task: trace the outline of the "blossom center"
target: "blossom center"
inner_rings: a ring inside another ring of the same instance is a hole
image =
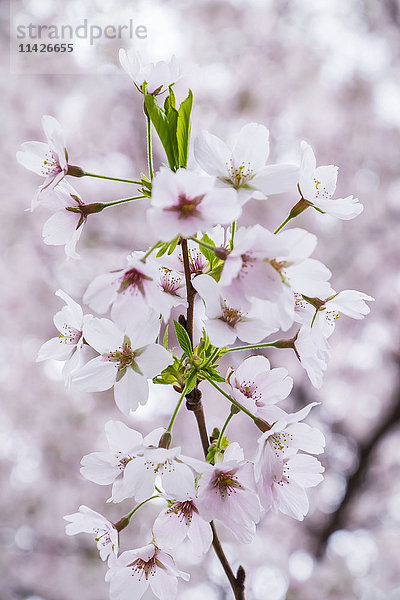
[[[160,283],[161,287],[164,292],[177,297],[181,295],[177,292],[181,289],[182,285],[181,277],[174,274],[172,270],[165,267],[160,267],[161,274],[161,278]]]
[[[157,560],[156,553],[147,561],[143,559],[139,558],[127,566],[132,567],[133,571],[139,574],[139,581],[144,574],[146,580],[148,580],[150,576],[154,576],[156,574],[157,566],[162,565]]]
[[[222,321],[228,324],[232,328],[236,326],[243,318],[243,313],[238,309],[233,308],[228,305],[226,300],[223,300],[222,315],[218,318]]]
[[[124,272],[126,273],[119,279],[120,286],[117,293],[123,293],[128,290],[133,294],[134,294],[138,291],[145,297],[144,281],[152,281],[151,277],[146,276],[144,273],[135,268],[132,268]]]
[[[180,502],[176,502],[168,509],[167,514],[175,513],[178,517],[180,521],[185,523],[186,526],[189,526],[193,518],[193,514],[196,510],[195,506],[191,500]]]
[[[242,163],[238,166],[235,165],[232,159],[230,159],[230,162],[226,164],[229,175],[228,181],[232,184],[235,189],[238,189],[245,186],[249,180],[253,177],[254,173],[250,163]]]
[[[315,177],[313,179],[316,190],[316,194],[317,198],[322,199],[329,199],[333,196],[328,191],[325,185]]]
[[[57,155],[50,149],[46,154],[42,166],[42,175],[44,176],[55,175],[61,172],[61,169]]]
[[[178,218],[181,220],[185,220],[189,218],[196,217],[200,217],[201,214],[198,208],[204,198],[204,194],[193,197],[193,198],[182,193],[178,197],[178,202],[173,206],[166,208],[165,210],[178,213]]]
[[[62,332],[59,336],[60,343],[71,345],[77,345],[82,336],[82,331],[74,328],[66,323],[64,323],[62,328]]]
[[[234,470],[226,471],[219,471],[218,469],[215,473],[211,481],[211,487],[214,488],[216,493],[219,493],[222,499],[226,499],[226,497],[231,495],[232,493],[236,493],[236,489],[243,489],[241,485],[238,481]]]
[[[250,399],[252,399],[257,405],[257,402],[261,400],[262,396],[261,392],[258,391],[258,387],[255,383],[254,381],[244,381],[240,383],[239,388],[240,392],[245,396]]]

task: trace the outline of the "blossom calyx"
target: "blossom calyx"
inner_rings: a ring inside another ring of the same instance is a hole
[[[86,175],[85,171],[81,168],[79,166],[75,166],[71,165],[68,164],[67,167],[68,167],[67,174],[68,175],[75,177],[82,177]]]
[[[158,447],[161,448],[168,449],[170,446],[172,439],[172,435],[170,431],[165,431],[162,435],[159,441]]]

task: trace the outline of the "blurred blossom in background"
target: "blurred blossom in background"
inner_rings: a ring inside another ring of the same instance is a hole
[[[317,234],[320,240],[315,256],[332,268],[334,289],[355,288],[377,298],[366,321],[339,320],[333,340],[334,352],[322,389],[316,392],[290,352],[268,353],[273,365],[287,366],[296,383],[286,408],[297,409],[311,401],[322,402],[310,418],[327,436],[325,481],[312,491],[310,516],[302,523],[268,512],[252,545],[242,546],[225,529],[220,531],[230,560],[244,562],[248,576],[248,595],[255,600],[379,600],[400,584],[400,452],[398,443],[400,415],[399,331],[400,259],[400,4],[398,0],[307,0],[247,0],[159,0],[127,2],[112,0],[55,2],[40,0],[25,0],[18,9],[42,24],[89,17],[99,23],[132,21],[147,26],[147,39],[99,40],[95,53],[75,52],[73,74],[57,74],[57,56],[52,57],[54,69],[42,74],[10,74],[8,59],[10,24],[8,3],[0,3],[2,23],[2,157],[1,247],[0,440],[0,558],[1,600],[95,600],[108,598],[104,567],[89,536],[65,537],[63,517],[84,503],[101,512],[106,490],[83,479],[78,472],[81,456],[104,446],[104,421],[120,417],[111,394],[91,395],[63,389],[59,362],[34,363],[39,346],[55,334],[52,318],[61,305],[53,291],[61,287],[79,302],[93,276],[121,266],[127,253],[150,243],[143,221],[145,201],[115,208],[90,218],[78,247],[81,261],[65,261],[63,248],[43,245],[41,231],[47,212],[25,213],[39,180],[16,163],[15,152],[22,141],[42,139],[41,115],[54,115],[64,127],[71,163],[104,175],[134,177],[146,170],[145,131],[141,97],[118,65],[118,48],[132,46],[153,61],[176,55],[186,74],[176,87],[178,97],[189,85],[194,91],[193,136],[204,128],[224,139],[234,138],[241,126],[251,121],[265,124],[271,131],[271,162],[299,161],[301,139],[313,145],[318,163],[339,165],[338,196],[357,195],[366,208],[357,221],[341,221],[308,210],[295,223]],[[192,571],[191,583],[180,585],[180,599],[190,600],[230,598],[222,570],[211,550],[203,566],[189,565],[185,556],[177,557],[182,569]],[[256,222],[275,229],[297,199],[282,194],[265,202],[251,200],[242,223]],[[147,406],[140,408],[130,424],[145,432],[158,414],[162,425],[174,402],[165,389],[156,388]],[[125,183],[78,180],[74,184],[86,202],[106,202],[131,194]],[[140,546],[159,507],[146,505],[126,536],[124,550]],[[214,402],[211,390],[204,401],[210,429],[220,423],[225,410]],[[231,435],[254,447],[252,424],[233,421]],[[197,445],[197,432],[190,416],[185,427],[178,428],[181,446]],[[109,505],[107,517],[117,520],[129,507]],[[31,55],[32,73],[38,73],[40,57]],[[156,166],[164,158],[156,145]]]

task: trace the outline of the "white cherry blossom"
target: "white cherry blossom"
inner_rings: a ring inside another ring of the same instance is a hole
[[[44,343],[39,350],[36,360],[39,362],[51,359],[65,362],[63,369],[63,375],[68,383],[72,373],[77,369],[81,362],[84,339],[83,332],[84,324],[88,322],[92,317],[91,315],[84,315],[81,306],[77,303],[67,294],[63,290],[59,289],[54,293],[64,301],[66,305],[58,312],[54,315],[53,322],[60,334]]]
[[[218,137],[206,131],[202,131],[195,140],[194,145],[195,158],[204,171],[213,176],[217,177],[220,185],[226,187],[231,187],[237,191],[241,204],[245,203],[256,192],[262,192],[263,196],[294,190],[298,179],[298,166],[289,164],[281,164],[265,165],[269,155],[269,133],[265,126],[255,123],[249,123],[240,130],[235,146],[231,149]]]
[[[97,547],[101,558],[104,561],[112,555],[118,556],[118,532],[113,524],[100,514],[84,505],[81,505],[76,513],[64,516],[64,519],[69,522],[66,526],[66,535],[74,535],[80,533],[90,533],[96,536]]]
[[[364,207],[358,200],[351,195],[345,198],[332,199],[336,186],[338,171],[338,167],[333,165],[317,167],[314,153],[310,145],[304,141],[301,143],[302,157],[299,181],[299,186],[302,197],[310,203],[315,208],[325,213],[343,220],[349,220],[354,218],[362,212]]]
[[[185,464],[179,447],[168,449],[158,448],[159,441],[165,430],[161,428],[156,429],[143,438],[141,434],[117,421],[109,421],[105,427],[109,450],[105,452],[95,452],[83,457],[81,464],[81,474],[87,479],[101,485],[113,484],[112,493],[109,501],[120,502],[129,497],[134,497],[138,503],[153,495],[156,478],[160,476],[163,487],[166,491],[173,490],[174,494],[183,495],[193,487],[194,477],[191,468]]]
[[[160,277],[158,265],[149,259],[144,263],[142,259],[145,253],[134,250],[127,258],[127,267],[122,270],[118,270],[97,276],[90,284],[84,295],[83,301],[99,314],[105,314],[111,306],[111,316],[118,324],[124,327],[129,323],[133,313],[139,312],[146,313],[151,307],[159,314],[158,306],[160,301],[161,290],[158,284]]]
[[[59,122],[52,116],[44,115],[42,118],[42,126],[48,143],[33,141],[23,143],[16,155],[18,162],[26,168],[40,175],[45,178],[44,182],[37,190],[32,200],[31,206],[31,210],[37,207],[40,202],[42,191],[50,188],[54,188],[63,178],[67,174],[68,168],[68,158],[63,131]]]
[[[155,596],[161,600],[175,600],[177,591],[177,579],[189,580],[189,574],[178,570],[171,555],[159,549],[154,542],[143,547],[124,552],[110,564],[110,568],[106,575],[106,581],[110,582],[110,600],[140,600],[149,587]]]
[[[173,239],[177,234],[186,237],[193,236],[199,231],[206,231],[217,224],[229,224],[236,220],[241,214],[241,209],[234,191],[230,189],[215,188],[213,179],[183,168],[175,172],[165,167],[162,167],[153,180],[152,189],[151,206],[147,212],[147,220],[154,234],[159,239]]]
[[[84,211],[85,204],[76,190],[64,179],[53,190],[42,193],[41,205],[49,209],[54,213],[44,224],[42,231],[43,240],[46,245],[65,245],[65,253],[67,257],[76,259],[80,257],[76,250],[76,245],[80,238],[87,219],[87,215]],[[73,207],[73,211],[67,209]]]
[[[119,49],[119,59],[122,67],[132,80],[137,88],[142,91],[143,83],[146,83],[146,89],[149,94],[156,95],[164,92],[171,85],[177,82],[181,76],[181,69],[174,54],[169,63],[162,61],[155,63],[144,63],[141,58],[139,53],[131,51],[129,52],[123,49]]]
[[[233,291],[224,289],[210,275],[200,275],[193,280],[193,285],[204,301],[206,309],[206,318],[203,323],[212,344],[220,347],[233,344],[236,338],[249,343],[256,343],[277,330],[275,324],[268,322],[268,316],[263,313],[261,301],[254,300],[251,304]]]
[[[117,406],[125,415],[129,415],[130,411],[136,409],[139,404],[147,403],[149,388],[147,380],[157,375],[173,361],[169,352],[159,344],[154,343],[159,330],[159,321],[157,317],[139,313],[133,316],[129,327],[123,331],[108,319],[93,318],[86,323],[84,329],[84,336],[87,343],[97,351],[100,355],[75,371],[72,376],[72,381],[78,389],[88,392],[103,391],[114,387],[114,395]]]

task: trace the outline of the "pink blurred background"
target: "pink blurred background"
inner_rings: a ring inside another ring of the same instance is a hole
[[[242,562],[248,571],[248,600],[375,600],[400,584],[400,456],[398,430],[400,415],[399,343],[400,239],[400,3],[396,0],[310,1],[224,0],[126,2],[70,0],[65,6],[51,1],[34,0],[20,6],[43,24],[80,17],[123,23],[132,18],[148,27],[148,40],[133,45],[154,60],[176,54],[186,75],[178,87],[178,96],[188,85],[194,90],[193,135],[205,128],[227,140],[247,121],[263,122],[271,131],[271,161],[299,160],[299,143],[304,138],[314,147],[318,163],[339,165],[338,196],[355,194],[366,208],[356,221],[341,222],[308,210],[295,223],[317,234],[320,240],[315,256],[331,268],[334,289],[359,289],[377,298],[370,315],[363,321],[339,320],[332,340],[334,352],[322,390],[314,391],[294,357],[285,350],[268,353],[274,366],[285,365],[297,382],[286,408],[297,408],[312,400],[321,402],[309,421],[322,429],[327,437],[325,481],[312,492],[310,514],[302,524],[282,515],[267,514],[252,545],[240,545],[221,527],[221,536],[234,566]],[[103,567],[90,536],[65,537],[62,516],[85,504],[115,520],[130,509],[130,504],[104,506],[108,490],[84,480],[78,472],[82,455],[105,447],[103,424],[110,418],[121,419],[110,393],[88,395],[63,388],[59,363],[36,364],[34,359],[41,344],[56,333],[51,318],[61,305],[53,292],[60,287],[79,301],[93,276],[124,264],[125,255],[150,243],[144,223],[145,202],[117,207],[90,219],[78,247],[81,261],[65,261],[63,249],[43,245],[40,232],[47,215],[46,211],[25,212],[40,178],[19,167],[14,154],[22,141],[44,139],[39,122],[43,113],[55,116],[64,126],[71,163],[105,175],[134,177],[146,169],[145,129],[140,96],[118,67],[119,40],[100,42],[94,56],[78,55],[74,75],[47,74],[10,74],[8,60],[9,38],[9,6],[0,3],[2,26],[2,133],[1,272],[0,417],[0,600],[101,600],[109,597]],[[192,571],[192,582],[180,586],[180,599],[190,600],[231,598],[219,565],[211,551],[203,565],[190,564],[182,551],[180,567]],[[259,222],[272,229],[281,222],[297,198],[274,196],[266,202],[251,200],[241,223]],[[156,425],[165,425],[174,399],[165,389],[155,389],[148,406],[130,419],[130,424],[144,432]],[[130,186],[110,182],[77,180],[75,185],[87,202],[112,200],[132,194]],[[159,506],[145,506],[123,539],[123,550],[143,545]],[[197,433],[191,415],[182,415],[178,444],[199,456]],[[220,425],[228,408],[207,388],[203,388],[209,428]],[[230,436],[254,450],[256,433],[239,417],[230,425]],[[156,147],[156,166],[164,158]]]

